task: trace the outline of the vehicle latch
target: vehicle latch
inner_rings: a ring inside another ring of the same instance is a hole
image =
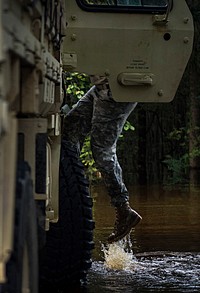
[[[122,73],[118,75],[118,81],[121,85],[128,86],[142,86],[146,85],[151,86],[153,85],[153,74],[141,73]]]

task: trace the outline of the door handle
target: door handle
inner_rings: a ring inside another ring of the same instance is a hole
[[[151,86],[154,84],[153,79],[153,74],[141,73],[120,73],[118,76],[118,81],[121,85],[128,86],[145,86],[143,85]]]

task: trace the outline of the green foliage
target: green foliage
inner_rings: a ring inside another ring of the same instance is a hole
[[[70,106],[72,107],[89,89],[91,86],[91,84],[89,76],[83,73],[76,73],[78,72],[71,73],[67,73],[69,72],[65,73],[65,78],[66,92],[68,96],[70,103],[69,107]]]
[[[168,179],[170,184],[185,183],[188,181],[188,176],[189,172],[190,162],[191,159],[195,159],[200,157],[200,135],[196,133],[198,133],[199,128],[195,127],[191,129],[187,129],[186,127],[181,127],[183,128],[175,129],[169,133],[168,138],[168,140],[172,143],[173,147],[173,154],[169,155],[167,155],[165,160],[162,162],[166,164],[166,165],[169,172],[169,177]],[[195,144],[193,144],[193,148],[189,150],[189,137],[190,131],[195,132],[197,135],[195,137]]]
[[[95,161],[94,161],[91,149],[90,142],[90,136],[86,137],[84,144],[82,148],[80,157],[82,162],[86,168],[86,173],[90,181],[96,181],[101,178],[100,177],[99,173],[95,165]]]
[[[123,129],[125,130],[123,131],[128,131],[129,130],[134,131],[135,129],[135,127],[128,121],[126,121],[126,122]]]
[[[66,91],[68,98],[68,103],[70,107],[74,107],[72,106],[77,103],[77,102],[90,88],[92,85],[89,76],[83,73],[79,73],[75,72],[71,73],[67,72],[65,74],[65,79]],[[87,137],[84,143],[82,148],[80,157],[82,161],[86,168],[86,172],[90,180],[94,180],[96,179],[97,169],[96,169],[94,160],[92,156],[92,152],[90,146],[90,137]]]
[[[122,142],[124,140],[124,136],[126,132],[130,131],[134,131],[135,129],[135,127],[128,121],[126,121],[124,125],[123,130],[119,137],[119,138]]]
[[[171,184],[178,184],[186,183],[189,167],[189,155],[187,145],[188,147],[188,139],[187,130],[184,126],[180,128],[176,128],[168,134],[167,138],[170,143],[171,143],[172,149],[173,150],[171,154],[167,155],[166,154],[166,159],[162,162],[167,166],[168,172],[168,183]]]
[[[189,165],[189,155],[187,154],[185,154],[179,158],[174,158],[171,156],[170,155],[166,156],[166,159],[162,162],[166,164],[169,172],[169,176],[168,181],[169,179],[169,184],[182,184],[187,182],[187,177]]]

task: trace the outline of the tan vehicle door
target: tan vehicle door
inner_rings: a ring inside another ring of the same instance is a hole
[[[67,22],[66,35],[63,46],[63,60],[64,68],[68,70],[100,75],[108,77],[114,100],[121,101],[156,102],[168,102],[173,99],[183,74],[191,53],[193,44],[193,23],[192,16],[186,3],[184,0],[145,0],[99,0],[94,1],[86,0],[66,0],[66,18]]]

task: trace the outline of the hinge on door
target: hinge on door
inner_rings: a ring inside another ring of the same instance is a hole
[[[169,13],[171,9],[173,4],[173,0],[168,0],[168,4],[166,12],[164,15],[153,15],[153,25],[156,25],[161,26],[166,25],[169,21],[168,19]]]
[[[168,19],[168,15],[166,14],[162,15],[153,15],[153,25],[155,25],[162,26],[167,24],[169,20]]]

